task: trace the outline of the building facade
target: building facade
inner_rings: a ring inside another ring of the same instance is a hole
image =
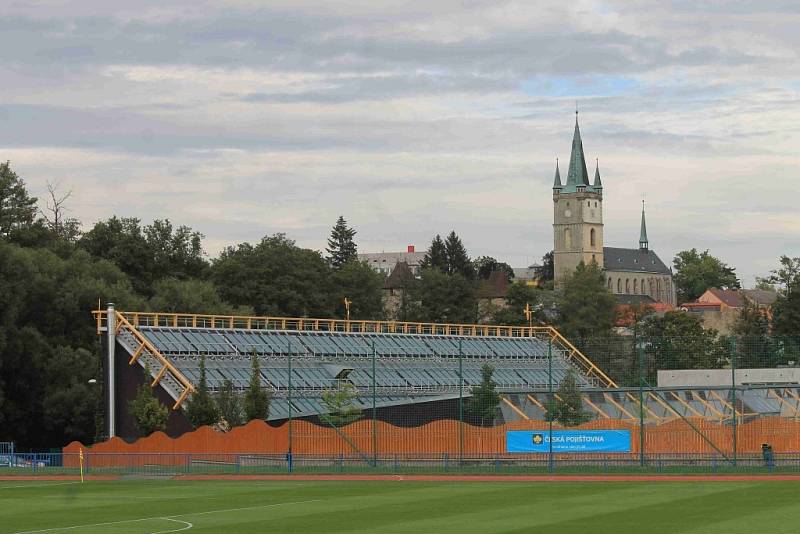
[[[369,253],[358,254],[358,260],[366,263],[375,271],[387,276],[393,272],[397,264],[402,262],[407,264],[411,271],[415,276],[419,275],[421,263],[425,256],[425,252],[416,252],[414,245],[409,245],[406,252],[391,252]]]
[[[646,228],[645,213],[643,204],[638,248],[604,247],[603,216],[603,188],[598,163],[595,170],[593,182],[589,180],[580,131],[576,113],[576,119],[566,183],[562,183],[559,166],[557,161],[553,187],[554,214],[553,218],[554,244],[554,272],[557,285],[581,263],[589,264],[594,262],[603,267],[608,289],[616,295],[646,295],[658,302],[676,306],[676,294],[671,271],[649,247]]]

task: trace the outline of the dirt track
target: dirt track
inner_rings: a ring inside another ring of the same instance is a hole
[[[287,475],[176,475],[170,480],[202,480],[251,481],[255,480],[266,481],[381,481],[446,482],[699,482],[741,482],[764,481],[791,481],[800,482],[800,474],[778,475],[708,475],[704,474],[692,475],[344,475]],[[79,476],[63,475],[20,476],[0,476],[0,481],[70,481],[79,480]],[[86,481],[109,480],[118,480],[123,477],[112,475],[86,476]]]

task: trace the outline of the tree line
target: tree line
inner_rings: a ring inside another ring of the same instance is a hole
[[[112,300],[121,309],[195,313],[240,314],[332,318],[345,316],[344,298],[348,297],[352,319],[384,319],[384,276],[357,260],[356,233],[342,216],[336,221],[324,252],[305,249],[281,233],[266,236],[256,243],[243,242],[226,247],[216,258],[209,258],[203,248],[203,235],[189,227],[160,218],[147,224],[136,218],[113,216],[84,229],[79,219],[67,217],[69,194],[48,183],[46,200],[32,197],[8,161],[0,165],[0,436],[25,446],[40,448],[77,439],[89,443],[101,430],[101,387],[89,379],[100,379],[99,342],[89,310]],[[427,250],[420,275],[407,279],[396,319],[429,322],[528,324],[529,320],[557,325],[568,338],[577,340],[594,359],[596,344],[614,344],[615,300],[605,287],[599,266],[583,264],[558,290],[552,292],[552,252],[545,255],[539,268],[540,288],[514,281],[512,267],[487,256],[472,259],[454,230],[443,239],[436,234]],[[774,355],[774,335],[795,335],[800,321],[800,258],[781,257],[779,268],[758,283],[780,292],[769,318],[752,309],[742,318],[741,332],[761,341],[757,349]],[[683,299],[694,298],[708,287],[739,287],[734,270],[709,254],[691,249],[675,256],[676,282]],[[643,317],[637,327],[643,336],[675,332],[678,337],[699,338],[708,361],[719,362],[718,350],[691,320],[674,315]],[[499,271],[509,283],[505,306],[478,308],[481,283]],[[606,365],[624,375],[631,362],[609,350]],[[225,399],[213,401],[218,410],[228,410]],[[531,320],[523,313],[526,308],[534,311]]]

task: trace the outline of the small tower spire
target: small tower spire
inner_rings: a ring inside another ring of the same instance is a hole
[[[640,251],[647,251],[649,247],[646,229],[645,210],[645,202],[643,198],[642,203],[642,208],[641,225],[639,243]]]
[[[602,185],[599,170],[599,158],[596,158],[596,172],[595,172],[593,188],[599,191],[602,190]]]
[[[562,189],[562,185],[561,180],[559,168],[558,158],[557,157],[555,174],[553,188],[554,190],[558,190]]]

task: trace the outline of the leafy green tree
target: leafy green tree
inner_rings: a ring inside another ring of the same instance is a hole
[[[256,419],[266,420],[268,417],[271,399],[271,392],[261,387],[260,363],[255,349],[251,356],[251,375],[249,385],[244,397],[244,413],[246,422]]]
[[[479,280],[487,280],[493,272],[498,271],[505,273],[509,282],[513,281],[514,275],[513,268],[505,262],[499,262],[494,258],[487,256],[481,256],[473,261],[473,270],[476,274]]]
[[[36,214],[36,198],[29,196],[23,180],[11,169],[10,160],[0,164],[0,238],[8,237],[14,232],[33,225]]]
[[[497,384],[493,379],[494,367],[488,364],[484,364],[481,368],[481,374],[482,378],[481,383],[476,385],[471,388],[471,396],[468,400],[466,406],[468,413],[480,421],[480,426],[493,426],[500,401],[500,396],[496,388]]]
[[[216,405],[211,395],[207,384],[205,360],[205,356],[201,356],[200,365],[200,378],[197,390],[193,393],[186,409],[186,416],[193,428],[198,428],[205,425],[213,425],[219,422],[220,415]]]
[[[145,367],[144,381],[138,389],[135,398],[128,403],[128,410],[133,419],[140,436],[147,436],[156,431],[165,431],[169,413],[169,409],[156,398],[149,383],[151,374],[149,367]]]
[[[447,275],[436,268],[427,268],[422,270],[420,279],[416,282],[410,293],[410,299],[412,303],[408,308],[408,315],[413,320],[431,322],[475,323],[477,313],[477,296],[476,285],[473,281],[466,279],[459,274]]]
[[[587,265],[581,262],[575,270],[564,278],[561,294],[558,298],[559,322],[559,329],[563,335],[574,342],[585,340],[591,336],[603,336],[608,334],[614,325],[616,301],[614,297],[607,288],[605,282],[605,277],[599,266],[594,263]]]
[[[739,316],[733,325],[732,332],[734,337],[731,341],[735,344],[736,351],[732,355],[736,358],[735,367],[763,367],[777,364],[775,346],[770,334],[770,322],[767,312],[745,297]]]
[[[444,243],[447,260],[447,273],[453,275],[458,274],[469,280],[473,279],[475,275],[473,267],[466,250],[462,242],[455,232],[451,231]]]
[[[348,382],[340,381],[336,388],[324,390],[322,400],[328,413],[323,418],[327,422],[333,426],[338,427],[344,426],[360,418],[362,413],[360,408],[354,403],[358,397],[358,392],[354,385]]]
[[[101,404],[102,389],[96,385],[89,384],[90,379],[98,377],[101,372],[99,358],[87,349],[60,346],[46,353],[48,357],[42,362],[45,376],[42,401],[43,411],[42,427],[46,432],[52,444],[64,444],[74,440],[79,440],[84,443],[90,443],[96,434],[94,426],[95,413]]]
[[[447,253],[444,242],[438,233],[434,238],[421,263],[421,269],[434,268],[446,273],[448,270],[448,264]]]
[[[150,310],[162,312],[231,315],[253,315],[253,309],[246,306],[234,307],[223,301],[213,283],[209,281],[193,278],[185,280],[181,280],[174,278],[164,278],[153,283],[153,297],[147,302]]]
[[[709,369],[720,368],[729,358],[728,346],[713,329],[704,329],[702,322],[691,314],[679,311],[670,311],[659,317],[651,314],[643,323],[643,339],[648,360],[647,365],[646,376],[649,381],[655,380],[655,369]]]
[[[217,408],[220,415],[221,419],[227,422],[228,427],[231,428],[241,425],[243,422],[243,413],[239,395],[235,390],[231,380],[226,379],[217,393],[216,398]]]
[[[583,410],[582,401],[582,394],[578,384],[576,375],[573,369],[569,369],[566,375],[560,383],[552,401],[547,403],[545,420],[557,422],[566,427],[571,427],[579,425],[591,419],[590,415]]]
[[[675,272],[674,280],[680,302],[694,301],[707,290],[711,288],[730,289],[740,289],[741,286],[734,269],[710,254],[708,249],[700,253],[695,248],[679,252],[673,260]]]
[[[772,272],[770,280],[779,287],[778,298],[773,305],[773,330],[776,335],[795,337],[791,342],[797,349],[800,344],[800,339],[797,339],[800,334],[800,257],[793,258],[783,255],[780,259],[780,267]]]
[[[344,297],[346,297],[351,301],[350,310],[350,319],[361,319],[378,320],[384,318],[383,295],[384,276],[376,272],[365,263],[354,261],[341,266],[330,276],[331,283],[332,299],[336,303],[336,316],[345,317]]]
[[[348,227],[344,217],[340,215],[337,221],[331,232],[326,250],[328,254],[328,260],[330,264],[335,270],[350,262],[357,261],[357,247],[353,239],[357,232],[353,229]]]
[[[232,306],[251,306],[258,315],[309,317],[330,317],[334,315],[335,304],[331,296],[331,270],[319,252],[299,248],[281,233],[263,238],[256,246],[246,243],[225,249],[213,263],[211,277],[221,297]]]
[[[506,307],[500,309],[495,312],[492,318],[493,324],[498,324],[514,326],[524,326],[530,324],[524,311],[528,305],[533,313],[533,323],[535,324],[539,321],[540,313],[537,305],[541,302],[541,291],[523,282],[518,282],[510,285],[506,297]]]

